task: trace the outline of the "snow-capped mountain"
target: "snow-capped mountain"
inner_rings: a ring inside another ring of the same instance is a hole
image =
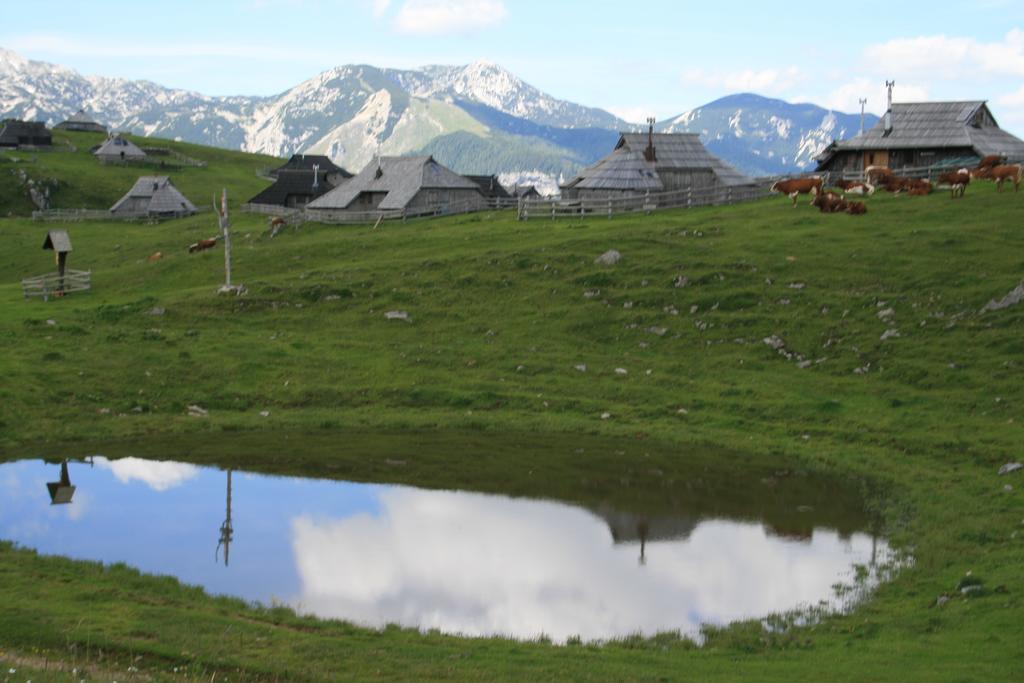
[[[747,93],[725,97],[658,124],[657,129],[662,132],[697,132],[709,151],[751,175],[769,175],[809,171],[815,168],[814,158],[834,139],[844,139],[857,134],[860,129],[860,115],[834,112],[812,104],[795,104]],[[866,114],[864,127],[869,128],[877,121],[877,116]]]
[[[151,82],[82,75],[69,68],[26,59],[0,47],[0,116],[45,121],[52,126],[82,108],[114,130],[281,156],[297,152],[324,153],[349,170],[358,171],[377,154],[429,153],[461,173],[502,173],[511,178],[568,177],[612,150],[619,131],[637,128],[605,111],[559,100],[526,83],[498,65],[481,61],[465,66],[430,66],[414,70],[384,69],[366,65],[339,66],[323,72],[278,95],[269,97],[212,97],[191,91],[166,88]],[[699,131],[711,151],[747,173],[758,174],[790,172],[811,169],[813,156],[833,139],[856,132],[860,117],[829,112],[813,105],[794,105],[753,95],[737,95],[719,100],[657,125],[660,131]]]

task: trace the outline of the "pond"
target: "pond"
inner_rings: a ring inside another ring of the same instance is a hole
[[[123,562],[145,572],[170,575],[213,593],[291,606],[300,612],[379,628],[389,623],[472,636],[503,635],[526,640],[543,635],[559,643],[576,636],[586,641],[671,631],[697,636],[702,623],[720,624],[811,606],[841,609],[846,605],[835,586],[859,584],[861,594],[876,582],[876,569],[891,553],[854,496],[830,495],[836,484],[785,472],[729,483],[730,498],[706,494],[723,486],[707,474],[676,486],[672,505],[637,504],[573,503],[463,491],[265,475],[170,461],[95,456],[63,463],[23,460],[0,465],[0,537],[44,553],[105,562]]]

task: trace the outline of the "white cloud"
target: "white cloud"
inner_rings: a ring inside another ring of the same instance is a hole
[[[509,14],[502,0],[406,0],[399,10],[395,20],[395,27],[400,32],[408,34],[433,35],[470,32],[495,25],[503,21]]]
[[[645,106],[630,106],[612,106],[606,107],[606,110],[618,117],[628,122],[633,123],[640,124],[646,121],[646,119],[656,113],[656,108]]]
[[[95,464],[101,468],[110,470],[121,483],[129,483],[133,481],[141,481],[156,491],[164,491],[178,486],[199,474],[199,468],[190,464],[167,461],[155,461],[129,457],[116,460],[111,460],[101,457],[96,457]]]
[[[884,82],[864,77],[859,77],[838,86],[826,94],[816,98],[805,98],[832,110],[847,113],[855,113],[860,111],[859,98],[867,98],[866,111],[880,115],[886,110],[887,94]],[[928,89],[922,85],[897,83],[892,97],[895,102],[915,102],[926,101],[930,98]]]
[[[711,71],[699,68],[688,69],[682,76],[682,83],[732,91],[756,92],[760,94],[778,95],[790,89],[807,78],[800,68],[791,66],[783,69],[773,68],[755,71],[750,69],[735,71]]]
[[[895,78],[930,77],[940,79],[975,79],[979,77],[1024,76],[1024,31],[1014,28],[999,42],[982,42],[972,38],[938,35],[896,39],[868,46],[863,53],[871,68]]]
[[[94,41],[71,38],[65,35],[40,33],[22,36],[7,41],[6,47],[19,53],[32,52],[42,52],[56,57],[125,58],[231,58],[297,61],[305,61],[296,50],[254,44],[208,43],[152,43]]]
[[[374,16],[380,17],[386,12],[390,5],[390,0],[371,0],[371,8]]]

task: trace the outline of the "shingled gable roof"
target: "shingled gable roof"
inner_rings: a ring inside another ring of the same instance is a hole
[[[115,135],[108,138],[93,154],[98,157],[103,157],[133,159],[137,160],[145,158],[146,154],[137,146],[129,140],[119,135]]]
[[[511,196],[501,183],[496,175],[465,175],[465,177],[478,185],[485,197],[490,198],[499,198],[504,199],[511,198]]]
[[[116,213],[131,200],[148,199],[146,213],[154,215],[159,214],[171,214],[196,213],[196,208],[171,182],[168,176],[141,176],[129,192],[123,197],[110,209],[110,213]]]
[[[971,148],[980,156],[1004,154],[1013,159],[1024,159],[1024,141],[999,128],[984,101],[954,101],[950,102],[894,103],[891,109],[891,129],[887,134],[884,116],[869,130],[848,140],[839,142],[829,147],[819,159],[823,164],[836,153],[844,151],[909,149]]]
[[[50,131],[46,128],[45,123],[36,121],[23,121],[12,119],[0,121],[0,145],[7,146],[15,146],[28,144],[49,145],[53,142]]]
[[[611,153],[583,171],[564,186],[570,188],[601,190],[631,190],[639,192],[650,191],[655,192],[664,190],[664,186],[658,176],[658,172],[711,170],[722,185],[731,186],[749,184],[751,180],[707,151],[696,133],[656,133],[649,137],[649,133],[622,133],[616,147]],[[650,139],[655,149],[655,161],[647,161],[644,154]]]
[[[476,183],[446,168],[435,161],[432,156],[398,156],[381,158],[372,161],[357,175],[338,187],[310,203],[307,208],[332,210],[346,209],[361,193],[387,193],[378,206],[379,210],[404,209],[419,191],[427,189],[467,189],[480,191]]]
[[[271,177],[275,177],[280,171],[292,171],[299,170],[312,171],[314,165],[318,167],[320,171],[327,173],[337,173],[346,178],[351,178],[353,174],[333,163],[329,157],[322,155],[294,154],[286,163],[270,172]]]
[[[106,127],[92,119],[85,113],[84,109],[81,109],[66,120],[53,127],[56,129],[79,130],[98,132],[106,132]]]
[[[302,196],[312,198],[320,197],[335,187],[327,182],[329,171],[321,170],[316,173],[318,177],[316,186],[314,187],[314,172],[310,170],[279,170],[274,183],[249,200],[249,204],[257,204],[286,206],[289,196]]]

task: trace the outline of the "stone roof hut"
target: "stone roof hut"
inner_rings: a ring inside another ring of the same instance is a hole
[[[375,159],[353,178],[309,204],[309,211],[340,212],[366,212],[396,210],[405,210],[411,214],[446,213],[486,208],[486,200],[477,184],[441,165],[431,156],[394,156]]]
[[[276,170],[276,179],[274,183],[249,200],[249,204],[277,206],[292,208],[302,208],[315,199],[335,188],[337,184],[346,180],[339,173],[328,170],[292,170],[283,168]],[[336,179],[338,183],[331,181]]]
[[[80,109],[79,111],[64,121],[54,126],[54,130],[59,130],[101,133],[105,134],[108,132],[107,127],[99,123],[92,119],[85,113],[84,109]]]
[[[113,135],[97,149],[93,153],[102,163],[121,163],[133,161],[144,161],[147,157],[146,153],[133,143],[120,135]]]
[[[502,186],[496,175],[465,175],[465,177],[477,184],[484,195],[488,199],[511,199],[511,196],[504,186]]]
[[[171,182],[167,176],[141,176],[129,192],[109,209],[113,216],[126,218],[139,217],[179,217],[195,214],[197,209]]]
[[[577,199],[616,198],[626,196],[681,190],[750,185],[753,181],[708,152],[695,133],[655,133],[651,130],[646,133],[622,133],[617,144],[611,153],[581,172],[561,188],[563,199]]]
[[[39,147],[48,147],[52,145],[52,135],[43,122],[31,122],[10,119],[0,122],[0,148]]]
[[[1013,161],[1024,161],[1024,141],[1001,129],[984,101],[954,101],[950,102],[893,103],[885,116],[869,130],[848,140],[833,143],[818,156],[818,171],[859,171],[873,165],[895,168],[958,164],[968,165],[979,157],[1000,154]]]

